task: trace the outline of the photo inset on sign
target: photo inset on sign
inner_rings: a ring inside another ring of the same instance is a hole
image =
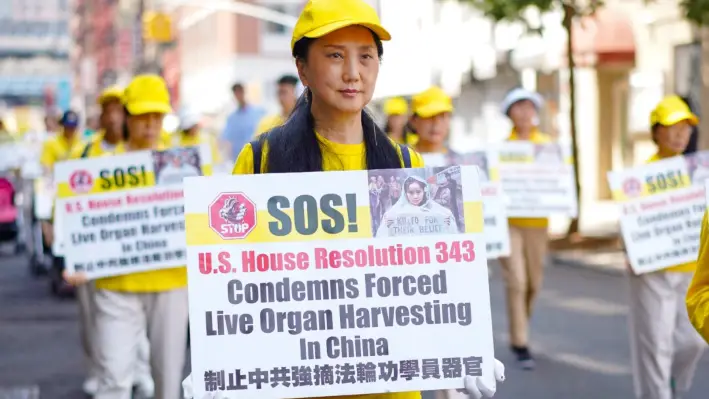
[[[420,235],[453,234],[465,231],[460,166],[445,167],[410,170],[401,169],[387,170],[373,170],[368,172],[370,209],[372,222],[372,232],[375,237],[390,237]]]
[[[699,152],[685,156],[686,161],[689,174],[690,180],[692,184],[700,184],[708,178],[709,178],[709,152]]]
[[[164,151],[153,151],[153,164],[154,168],[156,185],[164,185],[181,184],[185,177],[197,176],[201,176],[201,162],[199,154],[199,150],[196,146],[186,148],[177,148]]]
[[[561,148],[561,146],[556,143],[547,143],[543,144],[535,144],[535,162],[548,165],[551,164],[563,164],[564,160]]]
[[[489,182],[490,180],[489,173],[490,175],[488,159],[486,151],[477,151],[473,152],[459,155],[454,159],[454,163],[460,165],[474,165],[478,167],[480,182]]]

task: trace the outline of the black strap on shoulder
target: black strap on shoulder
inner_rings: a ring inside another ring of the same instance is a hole
[[[253,156],[253,174],[261,174],[262,148],[262,136],[250,142],[252,148]]]
[[[80,159],[81,158],[87,158],[89,154],[93,142],[89,142],[91,143],[87,143],[83,151],[82,151]]]
[[[407,145],[403,144],[397,144],[399,145],[402,157],[404,168],[411,168],[412,166],[411,159],[411,155],[409,151],[409,147]]]

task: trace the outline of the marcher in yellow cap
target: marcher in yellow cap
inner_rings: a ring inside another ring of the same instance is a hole
[[[373,96],[383,51],[382,40],[390,40],[390,35],[381,25],[375,10],[363,0],[309,0],[295,25],[291,47],[300,79],[306,89],[286,123],[267,132],[242,148],[233,170],[234,174],[317,172],[325,171],[395,169],[424,166],[420,155],[405,145],[400,145],[389,139],[364,110]],[[494,393],[479,378],[468,376],[461,381],[472,396],[479,399],[484,394],[489,397]],[[388,393],[383,389],[381,393],[348,397],[354,399],[420,399],[420,392]],[[183,384],[187,393],[191,392],[193,377],[188,377]],[[503,379],[503,366],[499,362],[496,377]]]
[[[99,119],[100,125],[100,129],[82,149],[72,156],[78,158],[94,157],[113,152],[117,146],[123,139],[124,107],[122,101],[124,89],[117,86],[110,86],[99,94],[97,102],[101,109],[101,113]]]
[[[404,98],[398,97],[387,99],[382,107],[387,119],[384,130],[391,139],[398,143],[414,146],[418,140],[418,136],[407,129],[407,125],[409,114],[408,103]]]
[[[684,397],[689,390],[698,364],[706,345],[693,328],[688,317],[684,299],[697,263],[691,262],[673,266],[662,270],[637,275],[628,267],[630,301],[629,312],[631,360],[636,398],[663,398]],[[691,126],[698,122],[697,118],[690,110],[686,103],[676,96],[670,96],[662,100],[651,113],[649,120],[653,140],[657,146],[657,152],[646,163],[650,163],[682,154],[689,142]]]
[[[71,158],[90,158],[111,155],[123,140],[124,107],[122,101],[124,89],[117,86],[111,86],[101,92],[96,102],[101,106],[100,122],[100,129],[84,147],[76,147]],[[87,395],[94,396],[98,390],[100,374],[98,364],[96,345],[95,311],[95,286],[91,283],[77,285],[75,290],[79,307],[81,340],[87,365],[88,376],[83,385],[83,390]],[[144,335],[138,348],[138,354],[134,369],[134,384],[143,396],[152,397],[154,390],[154,383],[152,379],[149,362],[149,345]]]
[[[143,336],[147,332],[150,345],[150,361],[155,386],[154,398],[159,399],[180,398],[180,384],[185,358],[185,349],[187,342],[187,279],[185,266],[103,278],[96,280],[95,304],[96,314],[96,347],[101,373],[99,385],[93,399],[130,398],[133,385],[137,352]],[[148,150],[161,150],[165,148],[161,139],[163,116],[172,111],[169,94],[164,79],[154,75],[140,75],[135,77],[125,89],[123,100],[126,116],[123,128],[126,133],[125,141],[116,146],[114,153],[119,154],[131,151]],[[67,280],[76,285],[87,282],[83,274],[66,275]]]
[[[447,151],[447,141],[449,133],[451,116],[454,109],[451,98],[440,88],[434,86],[414,96],[412,100],[412,115],[410,121],[410,125],[419,138],[416,147],[417,151],[424,153],[439,153]]]

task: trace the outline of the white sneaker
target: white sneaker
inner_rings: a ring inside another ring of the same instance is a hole
[[[142,398],[153,398],[155,393],[154,381],[152,380],[151,376],[146,376],[142,377],[136,378],[135,385],[137,388],[137,394]]]
[[[98,382],[98,378],[88,378],[84,383],[82,388],[83,388],[84,393],[85,393],[90,396],[94,396],[97,392],[99,383]]]

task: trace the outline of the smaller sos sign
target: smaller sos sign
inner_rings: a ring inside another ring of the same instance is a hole
[[[69,180],[69,184],[71,189],[74,193],[86,193],[92,190],[94,183],[93,177],[88,171],[84,170],[78,170],[73,172],[70,176]]]

